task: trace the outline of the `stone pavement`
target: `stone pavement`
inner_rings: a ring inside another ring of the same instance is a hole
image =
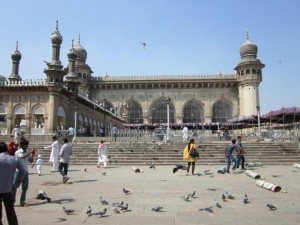
[[[129,166],[114,167],[112,164],[106,171],[106,175],[101,174],[106,170],[92,166],[80,166],[70,165],[69,175],[70,179],[66,185],[61,183],[62,179],[60,173],[50,173],[51,167],[46,165],[43,169],[43,175],[38,177],[35,167],[30,169],[30,183],[26,201],[31,205],[27,207],[19,207],[20,189],[17,193],[16,211],[20,225],[46,225],[55,224],[68,225],[85,224],[142,225],[159,224],[166,225],[173,224],[177,225],[210,224],[223,225],[221,224],[268,225],[287,224],[291,225],[300,223],[300,170],[289,166],[265,166],[254,170],[267,180],[280,186],[288,193],[279,192],[275,193],[257,186],[254,179],[247,176],[242,172],[235,174],[218,174],[217,170],[222,166],[210,166],[196,165],[196,173],[205,170],[210,170],[206,176],[186,176],[184,171],[180,170],[174,174],[171,166],[157,166],[155,170],[149,169],[146,165],[142,167],[143,173],[134,173]],[[128,211],[117,214],[113,212],[111,202],[123,201],[129,205]],[[86,209],[90,204],[94,213],[108,207],[106,215],[102,217],[94,215],[87,218]],[[44,190],[52,200],[51,204],[34,198],[40,189]],[[227,191],[235,196],[235,200],[222,201],[221,196]],[[185,202],[182,197],[196,190],[196,196]],[[71,215],[66,215],[61,207],[63,207],[75,209],[75,213]],[[99,199],[100,195],[111,204],[109,205],[101,205]],[[162,212],[150,211],[155,206],[164,206]],[[274,211],[269,211],[266,203],[270,203],[278,208]],[[243,204],[243,198],[246,192],[251,203]],[[214,203],[215,197],[223,207],[218,209]],[[122,190],[124,188],[129,189],[131,194],[125,195]],[[3,219],[4,225],[8,224],[4,213]]]

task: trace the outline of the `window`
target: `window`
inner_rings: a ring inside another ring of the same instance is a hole
[[[232,119],[232,107],[227,103],[223,100],[220,100],[214,104],[212,114],[213,114],[212,118],[212,122],[216,123],[217,122],[225,122],[229,119]]]
[[[204,113],[203,106],[194,100],[188,102],[185,106],[183,110],[183,123],[200,123],[204,122]]]

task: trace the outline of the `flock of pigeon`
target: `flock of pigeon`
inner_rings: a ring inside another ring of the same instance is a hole
[[[100,198],[100,204],[106,207],[100,210],[101,211],[93,212],[93,211],[90,205],[87,209],[86,212],[87,216],[88,216],[84,222],[91,216],[98,216],[102,217],[105,216],[108,211],[109,203],[109,202],[105,200],[101,195]],[[112,211],[116,214],[120,214],[126,212],[130,212],[129,205],[122,200],[122,201],[118,202],[114,202],[111,204],[112,208]],[[228,200],[235,200],[236,198],[231,194],[227,191],[226,192],[222,194],[221,198],[223,203],[228,202]],[[193,192],[186,195],[182,196],[183,201],[192,201],[189,199],[196,198],[196,191],[193,191]],[[186,170],[187,168],[186,166],[182,165],[176,165],[174,169],[173,168],[173,173],[177,172],[179,170]],[[68,215],[72,215],[76,212],[74,209],[70,209],[63,207],[63,211]],[[158,212],[164,212],[162,211],[164,207],[160,206],[156,206],[151,209],[151,211]],[[214,201],[214,205],[218,208],[222,209],[222,205],[215,197]],[[247,194],[245,194],[243,200],[241,201],[245,204],[251,203],[250,202]],[[210,175],[209,170],[205,170],[201,173],[197,174],[198,176],[205,175]],[[277,208],[273,205],[269,203],[266,206],[271,210],[276,210]],[[212,211],[213,213],[212,206],[207,208],[201,209],[199,209],[200,211],[205,210],[212,213]],[[122,190],[125,195],[130,195],[131,193],[130,191],[124,188]],[[150,169],[155,169],[155,166],[153,162],[149,163],[148,162],[149,168]],[[44,196],[48,196],[43,191],[44,197],[43,195],[43,199],[45,199]],[[217,189],[206,189],[209,190],[214,191]],[[105,173],[101,173],[106,176],[106,170]],[[86,168],[84,171],[87,172]]]

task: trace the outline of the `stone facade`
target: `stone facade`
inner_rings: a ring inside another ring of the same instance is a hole
[[[63,68],[60,59],[60,46],[63,41],[57,25],[56,30],[51,34],[52,50],[52,60],[46,63],[47,67],[44,71],[47,79],[39,80],[22,81],[18,73],[21,56],[17,46],[11,56],[13,65],[12,74],[7,78],[2,78],[0,86],[0,118],[6,121],[6,127],[1,127],[9,133],[15,125],[26,121],[25,132],[30,133],[38,132],[42,128],[44,133],[51,133],[56,130],[65,129],[74,124],[76,107],[78,127],[96,130],[103,126],[107,133],[113,124],[119,127],[124,123],[141,126],[145,125],[156,126],[169,122],[174,126],[180,126],[186,124],[217,124],[226,123],[227,119],[240,118],[257,113],[259,105],[259,85],[262,80],[262,70],[264,66],[257,57],[257,46],[249,40],[249,34],[240,49],[241,60],[235,68],[235,74],[152,76],[124,76],[120,77],[108,75],[102,76],[92,76],[93,71],[86,62],[87,52],[81,44],[79,36],[77,45],[71,47],[67,55],[69,60],[67,67]],[[170,101],[166,101],[168,97]]]

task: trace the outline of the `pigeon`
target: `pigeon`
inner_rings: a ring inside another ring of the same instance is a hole
[[[117,202],[111,204],[115,207],[120,207],[118,206],[123,205],[123,201],[119,202],[121,203]]]
[[[85,167],[84,172],[87,172],[87,169]]]
[[[125,189],[126,188],[123,188],[123,192],[126,194],[130,194],[130,191]]]
[[[87,214],[91,215],[92,211],[92,210],[91,206],[88,206],[86,213]]]
[[[106,176],[104,175],[106,175],[106,171],[105,171],[101,173],[103,174],[102,175]]]
[[[163,207],[162,207],[158,206],[151,209],[151,210],[156,212],[160,212],[162,208],[163,210]]]
[[[37,195],[36,198],[36,199],[45,200],[46,198],[47,202],[51,202],[51,198],[47,196],[47,195],[43,190],[39,190]]]
[[[269,203],[267,204],[267,208],[268,206],[270,210],[276,210],[277,208],[273,205]]]
[[[230,194],[226,191],[226,194],[229,199],[235,199],[235,197]]]
[[[123,210],[128,210],[128,203],[124,204],[126,205],[121,205],[119,206],[123,212]]]
[[[183,165],[179,164],[174,167],[176,168],[173,168],[173,173],[176,173],[179,169],[186,170],[187,170],[187,167]]]
[[[109,205],[109,203],[105,200],[101,197],[103,196],[100,196],[100,201],[102,205]]]
[[[143,49],[145,49],[147,44],[144,42],[139,42],[143,45]]]
[[[155,166],[153,162],[152,161],[149,167],[151,169],[155,169]]]
[[[95,215],[100,215],[101,217],[107,212],[107,208],[104,208],[103,210],[95,213]]]
[[[222,208],[222,207],[217,199],[215,199],[215,204],[218,208]]]
[[[68,209],[64,207],[63,208],[64,212],[68,215],[73,213],[76,211],[73,209]]]
[[[223,192],[222,199],[225,203],[226,200],[226,198]]]
[[[117,207],[114,207],[113,210],[115,213],[120,214],[121,213]]]
[[[182,196],[182,197],[185,201],[189,201],[189,194],[185,196]]]
[[[246,193],[243,200],[244,204],[247,204],[248,202],[248,197]]]
[[[195,196],[196,191],[195,190],[190,194],[188,194],[189,197],[194,198]]]

